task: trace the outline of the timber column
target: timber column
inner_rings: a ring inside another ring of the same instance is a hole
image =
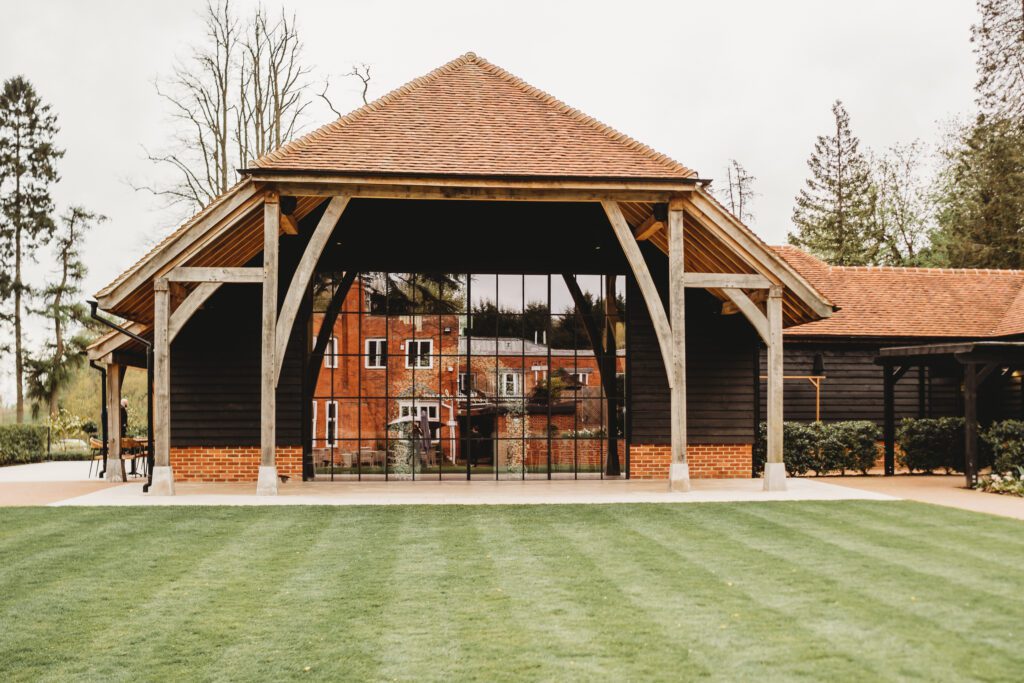
[[[685,334],[684,225],[684,212],[680,202],[672,201],[669,206],[667,227],[669,248],[669,299],[672,355],[672,363],[669,370],[672,374],[670,411],[671,417],[670,436],[671,440],[670,491],[690,491],[690,479],[687,456],[686,373]]]
[[[174,477],[169,458],[170,448],[170,396],[169,387],[170,381],[169,294],[169,282],[162,278],[154,281],[154,378],[153,395],[154,463],[152,484],[149,491],[151,495],[174,495]]]
[[[779,491],[786,490],[786,473],[783,457],[783,344],[782,321],[783,316],[782,301],[783,290],[781,286],[774,285],[769,288],[767,304],[768,341],[767,358],[767,460],[764,472],[764,491]]]
[[[276,349],[276,336],[278,293],[278,256],[280,217],[280,200],[278,192],[271,190],[266,193],[264,203],[264,246],[263,257],[261,363],[261,455],[256,494],[261,495],[276,495],[278,491],[278,478],[276,464]]]
[[[104,477],[106,481],[115,482],[123,482],[127,480],[124,464],[121,458],[121,434],[122,430],[120,405],[122,384],[125,367],[112,362],[107,365],[106,372],[106,388],[108,424],[107,433],[108,438],[107,459],[105,465]]]

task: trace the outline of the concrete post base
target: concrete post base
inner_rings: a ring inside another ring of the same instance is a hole
[[[149,495],[164,496],[171,496],[175,495],[173,470],[171,466],[155,466],[153,469],[152,483],[149,489]]]
[[[687,492],[691,490],[688,463],[671,463],[670,468],[669,479],[670,491],[679,492]]]
[[[768,491],[784,491],[787,489],[786,478],[786,472],[784,463],[769,463],[765,463],[765,468],[763,478],[763,490]]]
[[[257,495],[277,495],[278,491],[278,478],[277,469],[275,465],[266,466],[262,465],[259,468],[257,486],[256,491]]]
[[[124,461],[119,458],[108,457],[104,478],[107,482],[123,482],[127,481],[127,477],[125,469]]]

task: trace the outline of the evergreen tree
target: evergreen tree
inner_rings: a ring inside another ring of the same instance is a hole
[[[1013,119],[986,120],[980,116],[975,125],[966,127],[950,138],[943,153],[945,163],[939,174],[935,198],[937,206],[937,228],[932,238],[937,264],[959,267],[1000,268],[1024,269],[1024,125]]]
[[[54,256],[59,269],[57,279],[42,292],[46,307],[34,312],[46,316],[51,323],[53,336],[46,346],[46,353],[27,358],[28,394],[31,399],[47,404],[50,419],[58,417],[58,396],[84,358],[85,340],[80,336],[69,337],[70,327],[86,319],[86,309],[81,300],[81,286],[87,270],[81,258],[80,245],[85,234],[93,225],[106,219],[79,206],[73,206],[66,211],[54,240]]]
[[[20,76],[6,80],[0,93],[0,214],[0,262],[6,275],[0,281],[0,300],[12,303],[13,308],[7,314],[13,323],[16,393],[16,419],[20,424],[24,419],[24,368],[23,311],[24,299],[31,294],[31,287],[23,280],[23,264],[54,231],[50,185],[58,180],[56,162],[64,153],[54,145],[54,137],[58,131],[56,115],[41,100],[30,82]]]
[[[979,104],[986,116],[1017,118],[1024,117],[1024,4],[1019,0],[978,0],[977,5],[981,20],[972,27],[972,41],[977,60],[979,76],[976,86]]]
[[[798,232],[789,234],[790,243],[807,250],[830,263],[838,265],[861,265],[873,262],[877,254],[879,241],[872,218],[874,193],[868,161],[860,149],[859,139],[850,132],[849,117],[841,102],[837,100],[832,109],[835,119],[835,133],[828,136],[818,136],[813,153],[808,161],[811,175],[797,197],[792,219]]]

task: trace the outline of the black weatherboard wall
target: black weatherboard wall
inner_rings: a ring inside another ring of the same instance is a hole
[[[755,331],[741,315],[721,316],[721,302],[703,290],[695,289],[687,291],[686,308],[687,420],[688,444],[752,444],[755,394],[753,386]],[[634,279],[629,277],[627,290],[630,333],[628,382],[631,402],[628,414],[630,441],[634,444],[670,444],[670,395],[661,353],[649,314]],[[666,256],[644,243],[643,251],[666,308],[668,279]]]

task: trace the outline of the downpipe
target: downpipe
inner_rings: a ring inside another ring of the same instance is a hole
[[[100,479],[105,477],[109,449],[108,442],[108,414],[106,392],[106,369],[91,359],[88,365],[100,373],[101,381],[101,432],[102,444],[101,451],[103,459],[103,467],[99,474]]]
[[[147,494],[152,484],[153,472],[155,462],[153,428],[153,387],[154,379],[153,356],[153,343],[135,334],[98,314],[98,301],[92,300],[88,302],[90,309],[90,317],[103,325],[123,334],[142,344],[146,349],[147,398],[147,481],[142,491]],[[105,468],[107,447],[105,439],[104,444]],[[104,419],[104,429],[106,430],[106,419]]]

